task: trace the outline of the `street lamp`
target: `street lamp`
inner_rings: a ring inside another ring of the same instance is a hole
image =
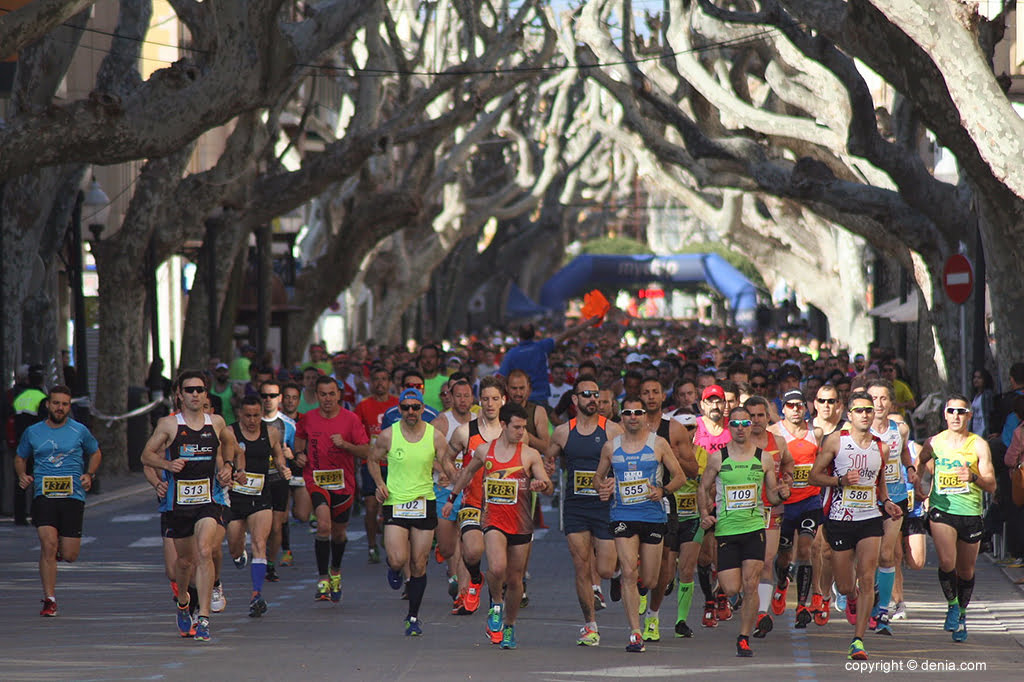
[[[72,231],[71,262],[74,272],[74,314],[75,322],[74,337],[76,380],[75,392],[77,396],[89,395],[89,388],[87,362],[87,331],[85,309],[83,275],[84,271],[82,229],[83,220],[88,222],[94,241],[98,241],[106,225],[110,210],[110,200],[97,181],[94,176],[87,189],[78,191],[72,218]]]
[[[93,235],[93,240],[98,242],[106,228],[110,212],[110,200],[94,176],[88,188],[84,193],[83,206],[84,215],[83,220],[87,222],[90,231]]]

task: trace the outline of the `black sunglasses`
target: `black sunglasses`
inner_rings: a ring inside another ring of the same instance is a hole
[[[586,398],[596,398],[599,394],[599,390],[581,390],[583,391],[578,391],[576,395]]]
[[[399,406],[401,411],[419,411],[424,407],[420,404],[403,404]]]
[[[816,401],[821,404],[827,404],[832,405],[838,402],[838,398],[817,398]]]
[[[201,394],[206,392],[206,388],[202,386],[188,386],[181,389],[184,393]]]
[[[282,394],[279,392],[275,392],[277,393],[260,393],[260,397],[263,399],[273,399],[278,397]]]

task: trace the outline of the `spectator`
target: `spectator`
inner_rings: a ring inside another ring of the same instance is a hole
[[[548,356],[555,347],[573,335],[577,334],[598,321],[601,317],[592,317],[567,328],[555,337],[536,340],[536,331],[532,322],[522,324],[519,331],[520,343],[512,348],[505,354],[498,373],[507,378],[512,369],[522,369],[530,378],[532,390],[529,400],[539,404],[547,404],[547,400],[550,395]]]
[[[982,367],[974,371],[972,379],[973,390],[971,431],[983,438],[988,437],[994,403],[994,382],[990,373]]]

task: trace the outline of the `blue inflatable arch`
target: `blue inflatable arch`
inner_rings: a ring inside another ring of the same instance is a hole
[[[634,285],[656,282],[668,287],[698,283],[706,283],[723,295],[729,302],[734,324],[744,330],[751,330],[756,326],[757,288],[741,273],[718,254],[685,254],[665,256],[643,255],[580,255],[554,275],[542,286],[539,304],[554,310],[563,310],[567,300],[580,296],[597,286],[616,286],[624,288]]]

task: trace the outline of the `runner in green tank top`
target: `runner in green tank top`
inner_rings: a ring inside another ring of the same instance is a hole
[[[432,471],[435,463],[451,478],[455,473],[448,463],[447,453],[448,445],[444,435],[422,420],[424,401],[421,391],[410,388],[401,392],[399,406],[402,416],[399,422],[383,430],[371,447],[368,469],[377,486],[376,497],[383,506],[384,526],[384,541],[388,565],[387,580],[392,589],[399,589],[403,583],[402,570],[408,562],[410,578],[408,584],[409,609],[405,623],[405,636],[422,635],[422,627],[418,617],[426,585],[426,568],[437,522],[437,508],[434,499]],[[380,464],[386,457],[388,461],[388,482],[384,482]]]
[[[706,529],[714,525],[717,548],[717,564],[719,584],[729,598],[743,590],[743,603],[740,631],[736,646],[737,657],[754,656],[748,642],[758,610],[758,585],[764,562],[766,536],[762,489],[766,490],[769,503],[779,504],[790,496],[788,484],[777,482],[772,455],[755,446],[751,438],[752,421],[746,407],[737,407],[730,410],[728,426],[732,439],[723,449],[710,454],[697,493],[702,526]],[[712,507],[713,500],[717,502],[717,510]]]
[[[944,629],[951,632],[953,641],[962,642],[967,640],[966,610],[971,598],[975,581],[974,571],[984,527],[982,517],[982,491],[995,493],[996,483],[990,450],[986,441],[969,432],[972,402],[963,394],[953,394],[946,401],[944,411],[947,429],[927,440],[921,451],[919,466],[931,473],[931,484],[919,482],[918,494],[929,494],[929,517],[931,533],[939,561],[938,578],[948,605]]]

